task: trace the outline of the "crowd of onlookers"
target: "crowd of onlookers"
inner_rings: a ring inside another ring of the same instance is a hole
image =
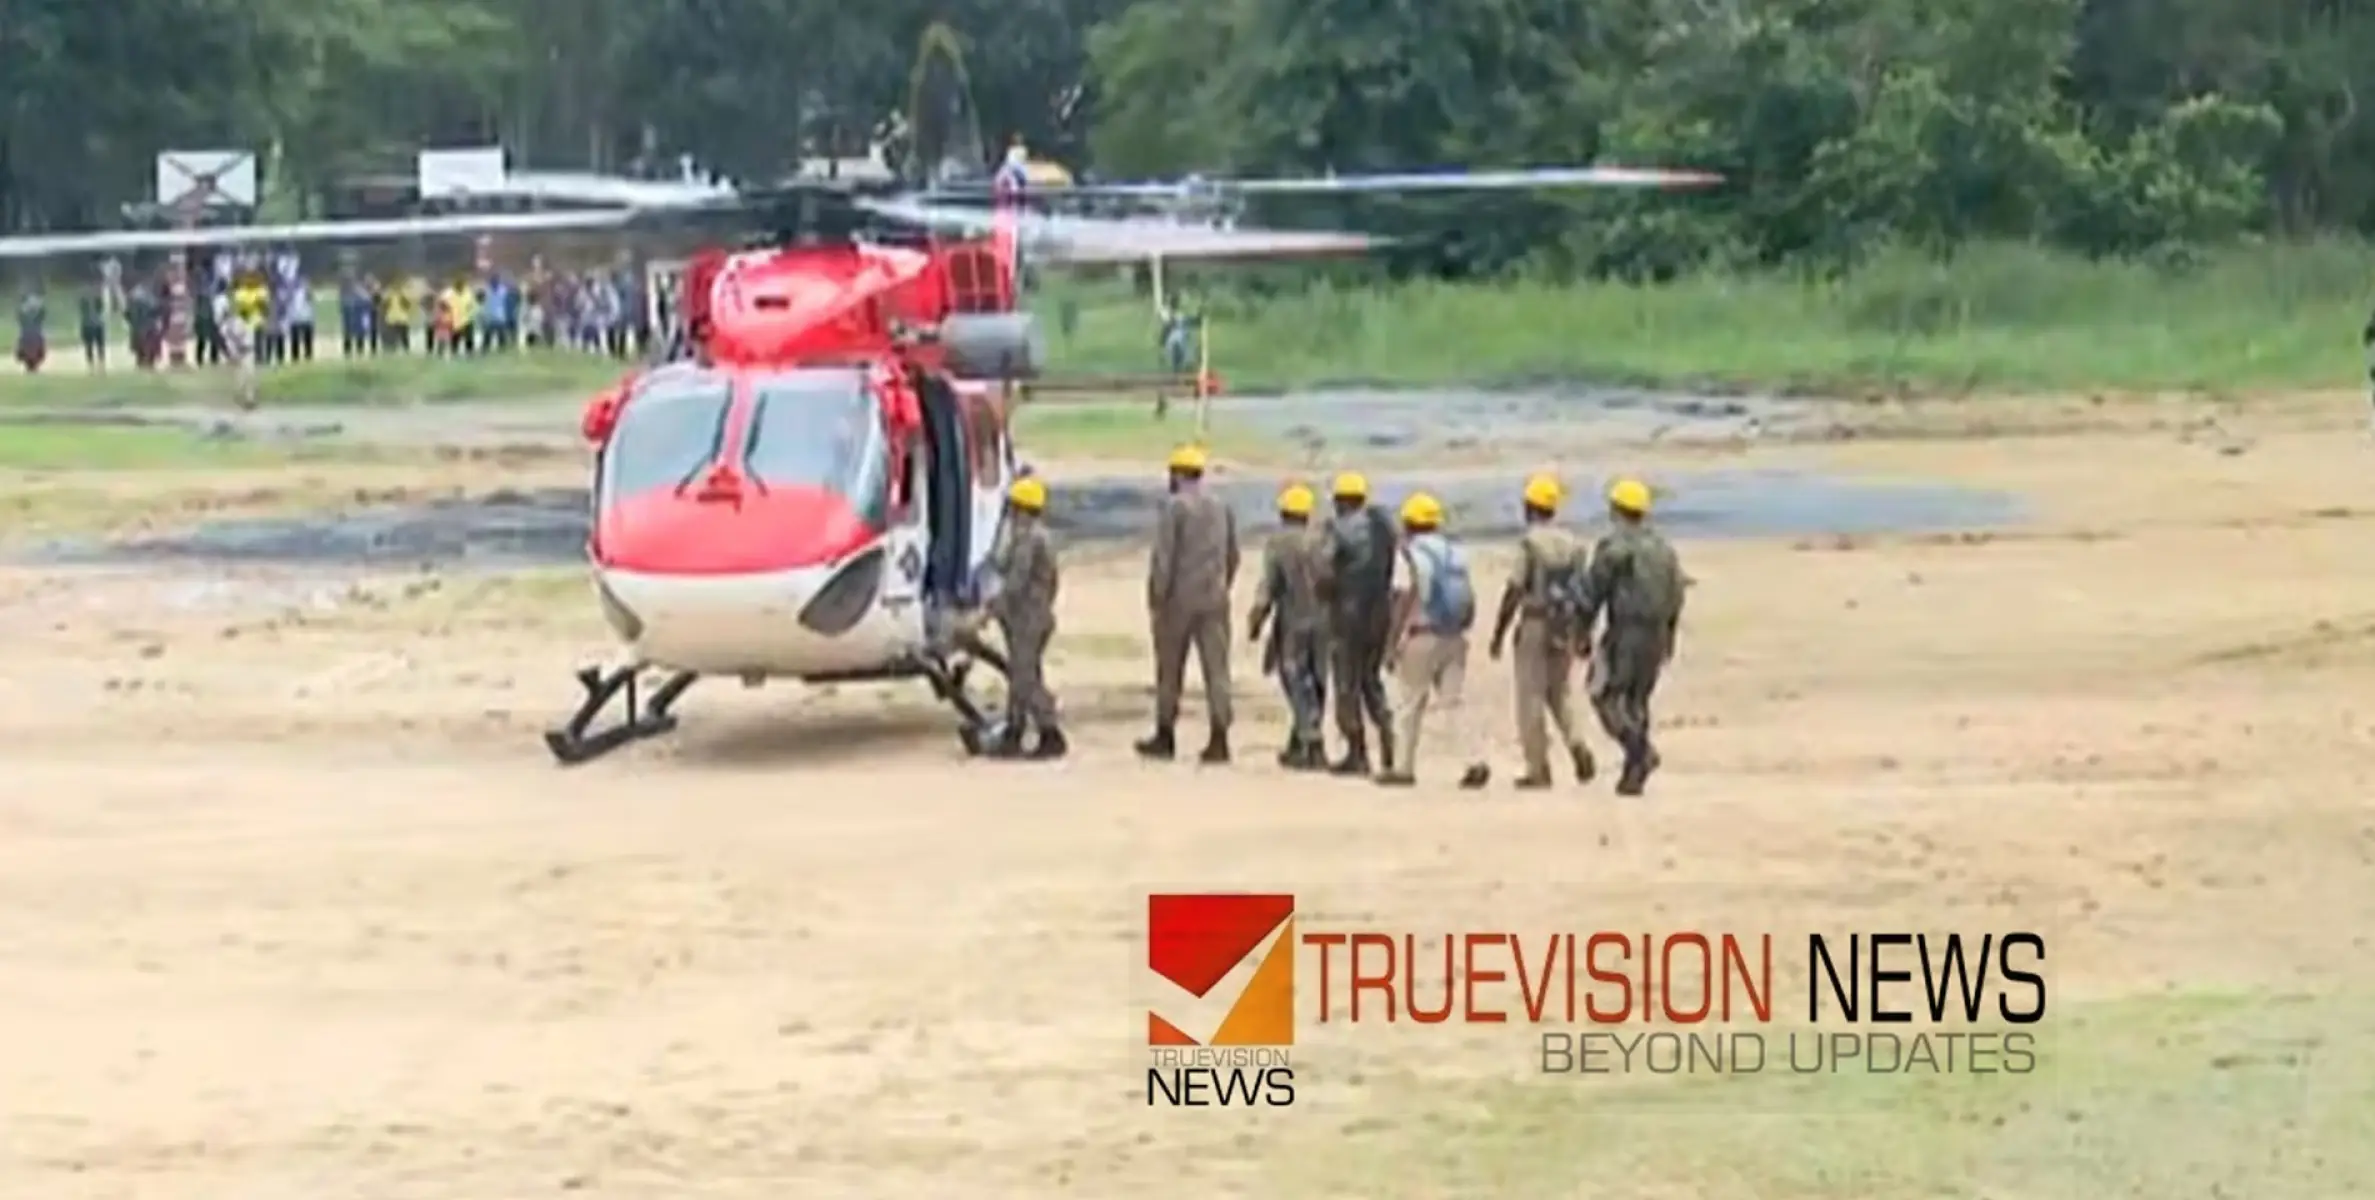
[[[324,325],[334,321],[344,357],[415,354],[458,356],[508,352],[526,347],[582,350],[624,359],[647,354],[671,324],[673,299],[664,285],[655,293],[644,271],[623,258],[609,270],[558,271],[535,258],[525,272],[472,271],[439,284],[423,271],[380,276],[346,263],[330,293],[318,289],[294,251],[271,254],[224,252],[189,268],[187,313],[175,312],[173,277],[164,269],[127,280],[115,259],[103,264],[97,286],[82,290],[76,300],[78,334],[86,361],[94,370],[106,368],[112,329],[121,326],[137,368],[154,369],[164,361],[248,365],[312,361]],[[47,359],[49,307],[42,291],[26,291],[18,307],[17,359],[28,372],[37,372]]]

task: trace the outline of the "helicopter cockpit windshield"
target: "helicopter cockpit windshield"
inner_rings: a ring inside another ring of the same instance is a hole
[[[814,488],[831,492],[850,503],[870,525],[879,527],[887,518],[889,503],[889,454],[879,401],[867,390],[862,371],[842,368],[818,368],[787,371],[759,378],[752,386],[753,404],[743,462],[754,483],[762,488]]]
[[[732,400],[732,380],[713,372],[688,366],[658,370],[640,382],[624,406],[617,424],[603,443],[598,487],[604,504],[657,490],[673,490],[692,484],[719,457]]]
[[[795,369],[760,376],[748,384],[750,412],[738,454],[726,446],[737,381],[724,373],[688,364],[658,370],[637,385],[603,447],[599,475],[599,502],[606,505],[655,490],[672,491],[696,485],[713,465],[730,461],[757,490],[815,489],[829,492],[850,504],[870,524],[878,527],[888,518],[889,488],[887,437],[878,400],[868,391],[862,371],[842,368]]]

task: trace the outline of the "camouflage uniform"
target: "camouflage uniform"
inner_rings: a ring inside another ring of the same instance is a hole
[[[988,607],[1007,645],[1008,711],[1002,738],[992,752],[1004,756],[1020,755],[1025,727],[1036,729],[1039,735],[1032,757],[1058,757],[1067,749],[1053,696],[1045,681],[1044,658],[1056,625],[1055,606],[1059,590],[1059,566],[1054,544],[1040,517],[1020,511],[1012,515],[992,561],[1002,585]]]
[[[1264,658],[1265,668],[1274,665],[1291,711],[1293,724],[1288,746],[1280,756],[1281,765],[1302,769],[1324,766],[1324,736],[1321,728],[1325,710],[1327,658],[1326,614],[1319,591],[1326,569],[1326,533],[1305,525],[1289,525],[1266,543],[1260,590],[1247,622],[1251,637],[1260,638],[1266,624],[1270,625]]]
[[[1625,762],[1618,792],[1637,795],[1660,761],[1650,741],[1650,699],[1675,645],[1683,600],[1684,580],[1675,551],[1660,535],[1638,522],[1624,522],[1598,541],[1586,574],[1586,629],[1597,615],[1605,618],[1590,674],[1589,692],[1602,728],[1624,749]]]
[[[1550,583],[1565,573],[1582,571],[1587,563],[1584,550],[1576,539],[1544,518],[1529,526],[1519,543],[1519,558],[1503,594],[1502,611],[1494,642],[1494,654],[1498,658],[1501,636],[1514,619],[1515,657],[1512,667],[1515,691],[1515,714],[1525,767],[1520,786],[1541,786],[1550,780],[1548,727],[1555,726],[1580,781],[1588,781],[1596,773],[1592,755],[1579,736],[1572,710],[1572,666],[1579,640],[1587,631],[1574,629],[1563,614],[1556,613]]]
[[[1223,500],[1190,481],[1171,494],[1162,506],[1150,561],[1147,592],[1156,659],[1156,734],[1138,746],[1144,756],[1166,758],[1172,754],[1187,655],[1192,646],[1202,670],[1211,735],[1203,757],[1208,761],[1225,761],[1228,756],[1228,730],[1232,723],[1229,617],[1230,590],[1241,561],[1235,519]]]
[[[1390,582],[1398,549],[1395,527],[1383,510],[1365,505],[1339,514],[1326,529],[1327,572],[1322,587],[1329,604],[1328,645],[1336,702],[1336,725],[1346,744],[1345,756],[1331,768],[1337,775],[1366,774],[1370,771],[1364,717],[1377,730],[1381,768],[1395,762],[1392,712],[1383,681],[1385,655],[1392,633]]]

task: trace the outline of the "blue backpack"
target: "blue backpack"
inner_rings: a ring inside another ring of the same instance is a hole
[[[1461,549],[1441,534],[1424,534],[1412,539],[1409,548],[1412,554],[1423,559],[1428,569],[1428,585],[1420,600],[1420,611],[1427,630],[1443,634],[1465,633],[1473,626],[1476,613],[1475,594],[1467,562]]]

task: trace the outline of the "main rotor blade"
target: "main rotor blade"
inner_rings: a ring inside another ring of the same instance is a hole
[[[1214,181],[1217,190],[1254,194],[1317,194],[1362,192],[1396,192],[1551,189],[1587,187],[1630,188],[1672,188],[1709,186],[1723,182],[1720,175],[1701,172],[1615,167],[1546,167],[1475,171],[1440,171],[1364,174],[1311,178],[1287,178]]]
[[[1124,263],[1154,259],[1239,259],[1324,256],[1360,253],[1382,244],[1378,238],[1341,232],[1211,228],[1158,221],[1061,216],[1024,212],[1005,215],[979,209],[938,206],[900,199],[856,201],[859,206],[888,219],[970,235],[990,235],[1002,219],[1011,220],[1026,257],[1044,263]]]
[[[624,209],[565,212],[507,213],[249,226],[203,227],[189,229],[92,232],[0,238],[0,260],[83,254],[102,254],[224,245],[396,240],[409,237],[616,228],[628,224],[635,214]]]

